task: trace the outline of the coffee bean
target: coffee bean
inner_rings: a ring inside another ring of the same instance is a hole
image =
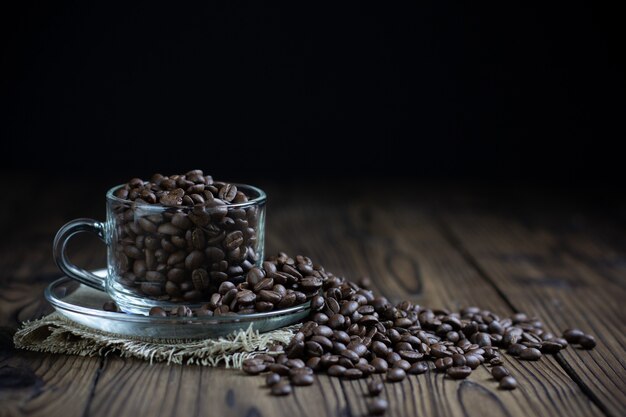
[[[563,346],[558,343],[557,343],[550,341],[543,341],[540,349],[542,353],[554,354],[559,352],[563,347]]]
[[[436,370],[441,372],[446,370],[453,365],[453,361],[451,357],[447,357],[443,358],[440,358],[435,361],[435,366]]]
[[[416,362],[411,365],[411,366],[407,371],[408,374],[415,374],[413,375],[421,374],[425,373],[428,369],[428,366],[426,362]]]
[[[376,396],[380,394],[382,392],[383,388],[383,384],[382,382],[378,380],[373,379],[371,380],[370,380],[367,386],[368,387],[368,391],[371,396]]]
[[[311,356],[320,356],[324,353],[324,349],[321,344],[315,341],[309,341],[305,343],[305,345],[306,353]],[[332,342],[329,341],[331,340],[326,339],[331,346],[332,348]]]
[[[381,398],[376,398],[369,402],[368,401],[367,407],[368,413],[371,415],[384,415],[388,408],[388,402],[385,400]]]
[[[333,329],[338,329],[342,328],[345,324],[345,318],[343,315],[339,314],[334,314],[329,318],[328,322],[328,326],[332,328]]]
[[[466,366],[454,366],[447,369],[447,375],[452,379],[463,379],[467,377],[471,374],[472,370],[470,367]]]
[[[239,304],[248,304],[253,303],[256,299],[256,294],[253,292],[249,290],[240,290],[242,291],[238,291],[236,295],[236,299]]]
[[[242,245],[243,243],[243,236],[242,232],[237,230],[229,233],[225,236],[224,241],[224,248],[229,251],[231,251],[236,248]]]
[[[359,306],[358,302],[353,301],[350,301],[346,302],[341,305],[339,313],[345,316],[350,315],[356,311]]]
[[[590,335],[584,334],[583,336],[579,337],[577,343],[584,349],[592,349],[596,346],[596,342],[594,337]]]
[[[466,363],[465,365],[471,368],[472,369],[476,369],[480,364],[481,363],[477,355],[465,355]]]
[[[505,376],[500,380],[499,384],[499,388],[503,390],[512,390],[516,388],[517,387],[517,383],[516,379],[511,376]]]
[[[292,388],[289,382],[287,381],[281,381],[271,387],[271,394],[277,396],[283,396],[288,395],[292,392]]]
[[[392,368],[387,371],[387,375],[386,380],[389,382],[397,382],[401,381],[406,378],[406,373],[404,369],[398,368]]]
[[[568,343],[577,344],[578,344],[580,339],[585,336],[584,332],[582,330],[576,329],[568,329],[563,332],[563,337]]]
[[[305,386],[312,385],[314,381],[314,378],[312,374],[304,373],[295,373],[297,374],[291,376],[290,378],[291,382],[294,386]]]
[[[411,364],[407,361],[402,359],[397,361],[396,361],[393,366],[399,368],[404,369],[402,370],[406,371],[410,368]]]
[[[388,365],[387,361],[379,357],[373,359],[370,363],[375,368],[375,372],[378,373],[383,373],[387,372],[389,366]]]
[[[508,370],[505,367],[501,366],[496,366],[491,369],[491,373],[495,380],[499,381],[510,374]]]
[[[346,368],[342,366],[338,365],[333,365],[328,368],[327,373],[330,376],[339,377],[343,376],[346,371]]]
[[[253,358],[251,359],[247,359],[243,361],[242,366],[242,370],[247,373],[251,375],[257,375],[262,372],[266,370],[267,368],[266,364],[260,359]]]
[[[274,282],[273,284],[273,279],[268,277],[269,278],[264,278],[261,280],[255,285],[254,286],[253,290],[258,293],[259,292],[263,290],[270,290],[273,288]]]
[[[521,351],[519,355],[519,359],[524,360],[535,361],[540,359],[542,355],[540,351],[538,349],[534,348],[528,348],[526,349]]]
[[[521,344],[511,344],[507,350],[507,353],[513,356],[519,356],[522,352],[522,351],[527,349],[527,347]]]
[[[466,359],[464,355],[460,354],[457,353],[452,355],[453,366],[459,367],[460,366],[465,366],[466,364]]]
[[[166,311],[159,307],[152,307],[149,311],[149,316],[158,317],[167,317],[167,315]]]
[[[347,379],[359,379],[363,377],[364,375],[363,373],[360,369],[356,368],[350,368],[352,369],[348,369],[344,372],[343,377]]]

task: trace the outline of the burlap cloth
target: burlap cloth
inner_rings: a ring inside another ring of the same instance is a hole
[[[222,365],[229,367],[240,368],[243,360],[261,353],[266,353],[269,346],[278,343],[286,345],[300,326],[299,324],[264,333],[260,333],[250,327],[246,330],[241,330],[225,337],[214,339],[192,340],[168,340],[123,336],[104,332],[80,325],[56,313],[53,313],[40,319],[24,323],[14,336],[15,347],[32,351],[89,356],[116,354],[125,357],[133,357],[152,362],[165,362],[172,364],[215,366]]]

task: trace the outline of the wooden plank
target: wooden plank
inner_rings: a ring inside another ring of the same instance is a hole
[[[387,207],[369,208],[362,205],[300,204],[273,208],[268,220],[268,253],[286,248],[292,253],[305,253],[326,266],[328,270],[353,278],[364,275],[371,276],[377,289],[392,299],[411,299],[431,306],[457,308],[462,305],[480,305],[503,314],[511,313],[510,309],[493,288],[472,268],[441,234],[428,214],[408,207],[391,209]],[[263,378],[243,376],[239,371],[160,365],[149,366],[142,362],[109,357],[102,370],[89,411],[90,415],[134,416],[141,410],[155,416],[176,415],[291,415],[314,416],[324,415],[357,416],[366,414],[365,381],[343,381],[319,375],[315,387],[296,388],[295,395],[283,398],[270,397],[261,387]],[[401,383],[385,385],[385,395],[390,401],[389,416],[421,415],[503,415],[586,416],[601,415],[600,411],[551,357],[536,363],[523,363],[513,360],[509,365],[521,384],[519,390],[501,393],[485,368],[479,368],[466,382],[451,381],[433,372],[409,378]]]
[[[626,362],[623,301],[626,297],[622,274],[621,281],[600,273],[562,248],[558,236],[546,228],[536,227],[531,228],[509,216],[471,212],[463,213],[456,212],[447,214],[443,217],[450,225],[451,231],[470,257],[493,279],[493,283],[515,307],[544,318],[551,328],[562,330],[569,327],[579,327],[597,337],[598,347],[591,351],[566,349],[561,356],[564,366],[596,400],[606,414],[620,416],[626,408]]]
[[[72,356],[43,354],[20,351],[0,354],[0,416],[16,416],[79,417],[84,415],[101,361],[101,358],[87,358]]]
[[[43,289],[54,279],[61,275],[51,258],[51,242],[57,225],[47,223],[52,219],[57,219],[60,225],[63,221],[57,211],[47,216],[36,216],[36,210],[26,207],[22,214],[31,220],[26,228],[15,228],[7,231],[11,245],[4,241],[3,256],[0,260],[0,329],[2,333],[0,355],[0,416],[32,415],[73,417],[83,416],[91,397],[102,362],[101,358],[85,358],[76,356],[54,355],[14,350],[11,337],[14,331],[22,321],[36,318],[52,310],[43,298]],[[89,268],[103,265],[101,257],[102,249],[95,240],[87,240],[80,251],[75,253],[73,259],[79,264]]]

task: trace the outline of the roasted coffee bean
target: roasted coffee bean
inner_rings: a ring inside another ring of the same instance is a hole
[[[505,376],[500,380],[499,384],[499,388],[503,390],[512,390],[516,388],[517,387],[517,383],[516,379],[511,376]]]
[[[519,356],[522,352],[522,351],[527,349],[527,347],[521,344],[513,344],[508,347],[507,352],[509,354],[513,356]]]
[[[328,326],[332,328],[333,329],[342,329],[345,324],[345,318],[343,315],[339,314],[334,314],[329,318],[328,322]]]
[[[563,337],[568,343],[577,344],[579,343],[580,338],[584,337],[585,335],[583,331],[578,329],[568,329],[563,332]]]
[[[339,313],[345,316],[350,315],[356,311],[359,306],[358,302],[353,301],[350,301],[346,302],[341,305]]]
[[[185,306],[180,306],[176,308],[176,315],[179,317],[192,317],[193,315],[192,311],[189,307]]]
[[[273,279],[268,277],[269,278],[264,278],[257,283],[253,288],[254,292],[259,292],[263,290],[270,290],[273,288],[274,282],[273,284]]]
[[[345,369],[347,370],[343,373],[343,377],[347,379],[359,379],[363,377],[363,373],[360,369],[356,368],[351,368],[349,369]]]
[[[324,300],[323,296],[319,295],[317,295],[311,299],[311,309],[314,311],[318,311],[322,309],[324,305]]]
[[[247,373],[251,375],[257,375],[263,372],[267,369],[267,365],[260,359],[253,358],[251,359],[247,359],[243,361],[242,366],[242,370]]]
[[[457,353],[452,355],[453,366],[465,366],[466,364],[466,359],[464,355],[460,354]]]
[[[249,290],[240,290],[242,291],[238,291],[236,295],[236,299],[239,304],[248,304],[253,303],[256,299],[256,294],[253,292]]]
[[[501,366],[496,366],[491,369],[491,373],[495,380],[499,381],[510,374],[508,370],[505,367]]]
[[[577,343],[584,349],[592,349],[596,346],[596,342],[594,337],[586,334],[581,337],[578,338],[578,342]]]
[[[277,396],[283,396],[288,395],[292,392],[292,388],[289,382],[287,381],[281,381],[271,387],[271,394]]]
[[[280,294],[274,291],[265,290],[261,290],[259,293],[259,297],[264,301],[269,302],[273,304],[279,304],[282,298]]]
[[[149,310],[149,314],[150,316],[159,317],[167,317],[167,315],[166,311],[159,307],[153,307]]]
[[[395,367],[400,368],[406,371],[410,368],[411,364],[407,361],[402,359],[398,361],[397,361],[392,365]]]
[[[368,393],[372,396],[376,396],[380,394],[382,392],[383,388],[383,383],[380,381],[375,379],[371,379],[373,380],[370,380],[367,386],[368,388]]]
[[[540,359],[542,355],[540,351],[538,349],[534,348],[529,348],[522,350],[520,354],[519,355],[519,359],[524,360],[535,361]]]
[[[344,375],[347,369],[345,367],[338,365],[333,365],[328,368],[327,373],[329,376],[340,377]]]
[[[404,380],[406,376],[406,373],[404,369],[394,367],[394,368],[388,370],[386,380],[389,382],[398,382]]]
[[[370,364],[375,367],[375,372],[378,373],[384,373],[388,370],[389,366],[386,360],[382,358],[378,357],[371,360]]]
[[[428,364],[425,362],[416,362],[411,365],[411,366],[407,371],[408,374],[415,374],[413,375],[421,374],[425,373],[428,369]]]
[[[559,352],[563,347],[563,346],[558,343],[557,343],[550,341],[543,341],[540,349],[542,353],[554,354]]]
[[[231,251],[240,246],[243,244],[243,235],[241,231],[234,231],[227,234],[224,239],[224,248],[229,251]]]
[[[297,373],[291,376],[290,377],[291,383],[295,386],[305,386],[312,385],[314,382],[314,378],[312,374],[304,373]]]
[[[451,378],[452,379],[463,379],[467,377],[471,374],[472,370],[470,367],[466,366],[454,366],[447,369],[447,376]]]
[[[383,415],[387,411],[388,407],[388,402],[381,398],[376,398],[367,403],[367,409],[369,414],[374,416]]]
[[[453,365],[453,361],[451,357],[447,357],[443,358],[440,358],[435,361],[435,366],[436,370],[441,372],[446,370]]]

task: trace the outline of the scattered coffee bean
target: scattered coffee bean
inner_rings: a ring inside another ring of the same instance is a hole
[[[242,366],[243,371],[251,375],[257,375],[266,370],[267,367],[263,360],[254,358],[250,359],[245,359]]]
[[[411,374],[416,375],[425,373],[429,368],[427,363],[425,362],[416,362],[411,365],[411,366],[407,371],[408,374]]]
[[[563,337],[568,343],[577,344],[578,344],[579,340],[585,335],[583,331],[578,329],[568,329],[563,332]]]
[[[527,348],[529,349],[522,350],[522,351],[519,356],[519,359],[524,360],[535,361],[540,359],[542,355],[541,353],[538,349],[534,348]]]
[[[447,369],[447,376],[453,379],[463,379],[467,377],[471,374],[472,370],[470,367],[466,366],[454,366]]]
[[[510,375],[509,371],[504,367],[502,366],[496,366],[491,369],[491,373],[495,380],[499,381],[505,377]]]
[[[312,374],[304,373],[296,373],[296,374],[290,377],[291,383],[295,386],[305,386],[312,385],[314,382],[314,378]],[[305,368],[300,368],[303,369]]]
[[[406,373],[403,369],[399,368],[393,368],[387,371],[387,376],[386,380],[389,382],[397,382],[401,381],[406,378]]]
[[[271,394],[277,396],[283,396],[288,395],[292,392],[292,388],[289,382],[287,381],[281,381],[271,387]]]
[[[503,390],[512,390],[516,388],[517,387],[517,383],[516,379],[511,376],[505,376],[500,380],[499,384],[499,388]]]
[[[277,384],[281,381],[281,377],[279,374],[275,373],[269,373],[266,377],[266,385],[269,387],[271,387]]]
[[[596,342],[594,337],[590,335],[585,334],[579,338],[577,343],[584,349],[592,349],[596,346]]]
[[[385,400],[381,398],[376,398],[367,403],[367,409],[370,415],[384,415],[388,408],[388,402]]]
[[[368,387],[368,391],[371,396],[376,396],[380,394],[382,392],[383,388],[383,383],[380,381],[376,379],[371,379],[373,380],[370,380],[367,387]]]
[[[292,390],[288,381],[280,380],[280,376],[289,376],[293,385],[309,385],[314,382],[313,372],[326,372],[329,376],[350,379],[364,378],[376,373],[386,373],[386,382],[401,382],[408,374],[417,375],[428,371],[430,362],[434,362],[435,370],[446,373],[448,379],[465,379],[482,363],[492,365],[491,372],[502,390],[516,389],[517,382],[502,365],[504,352],[523,360],[539,360],[543,353],[555,353],[567,347],[569,341],[584,348],[595,346],[595,338],[573,329],[564,333],[564,338],[558,338],[544,329],[541,321],[521,313],[506,318],[473,306],[455,312],[443,309],[433,310],[405,301],[394,306],[383,297],[375,297],[372,292],[344,279],[333,275],[304,257],[291,258],[282,253],[269,259],[246,276],[244,284],[221,288],[210,304],[215,308],[226,300],[235,305],[238,300],[246,304],[252,303],[251,293],[262,299],[271,300],[265,292],[273,292],[279,301],[291,296],[290,305],[298,299],[312,299],[312,308],[309,317],[285,348],[285,354],[244,360],[244,371],[253,374],[268,371],[273,373],[266,385],[274,384],[271,392],[288,393]],[[380,381],[373,379],[368,384],[368,392],[375,396],[382,389]],[[305,277],[307,285],[297,286],[299,276]],[[238,295],[228,295],[234,288]],[[274,306],[286,305],[275,301]],[[271,290],[268,278],[273,280]]]

